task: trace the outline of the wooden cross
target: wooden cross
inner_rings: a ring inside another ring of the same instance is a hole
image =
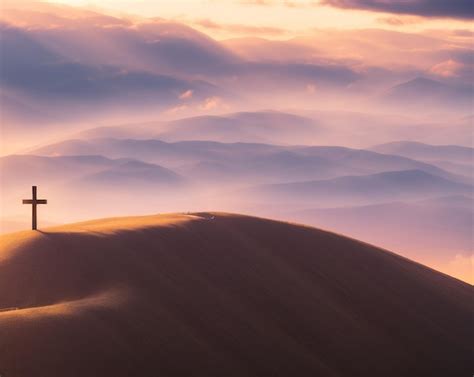
[[[47,204],[47,200],[45,199],[37,199],[37,186],[32,186],[32,199],[25,199],[23,200],[23,204],[31,204],[32,206],[32,230],[36,230],[37,228],[37,205],[40,204]]]

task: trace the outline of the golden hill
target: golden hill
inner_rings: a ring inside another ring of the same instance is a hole
[[[473,311],[472,286],[396,255],[367,244],[317,229],[257,218],[216,213],[185,215],[167,215],[99,220],[48,229],[37,232],[29,231],[0,236],[0,376],[5,377],[27,377],[188,376],[192,377],[293,376],[467,376],[471,374],[471,322]]]

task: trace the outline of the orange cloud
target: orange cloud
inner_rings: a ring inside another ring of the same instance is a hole
[[[227,31],[236,34],[261,35],[279,35],[284,34],[288,31],[282,28],[265,26],[258,26],[239,24],[225,24],[217,23],[209,19],[201,19],[193,22],[195,25],[203,27],[210,30],[214,30]]]

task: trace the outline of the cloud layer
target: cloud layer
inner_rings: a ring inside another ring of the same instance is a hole
[[[114,17],[70,7],[58,7],[43,3],[36,9],[6,9],[0,22],[2,59],[0,82],[0,94],[3,99],[3,115],[6,119],[5,134],[23,129],[26,123],[38,125],[53,119],[61,123],[67,118],[81,121],[112,114],[121,121],[143,121],[142,114],[172,118],[242,110],[339,107],[359,111],[364,108],[386,105],[374,100],[384,98],[401,84],[426,82],[413,79],[428,78],[437,89],[420,92],[425,86],[410,85],[410,106],[418,107],[423,99],[422,111],[427,111],[426,102],[441,110],[469,114],[464,105],[470,92],[466,85],[472,80],[472,32],[466,29],[454,32],[404,33],[380,29],[324,29],[310,30],[307,35],[286,40],[268,40],[257,37],[263,33],[279,35],[285,30],[254,27],[197,18],[190,22],[210,30],[230,28],[251,36],[223,41],[217,41],[185,24],[156,18]],[[397,98],[389,103],[390,111],[402,109]]]
[[[384,0],[323,0],[321,3],[341,8],[360,9],[400,14],[409,14],[427,17],[448,17],[464,19],[470,19],[474,18],[474,7],[471,0],[392,0],[388,1]]]

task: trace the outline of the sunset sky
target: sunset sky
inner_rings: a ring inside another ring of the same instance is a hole
[[[402,31],[435,31],[441,29],[472,29],[472,24],[469,22],[473,12],[468,0],[447,1],[443,0],[435,1],[422,0],[404,1],[392,1],[322,0],[318,1],[302,0],[166,0],[151,1],[110,0],[58,0],[49,2],[83,7],[117,15],[124,13],[147,17],[160,17],[184,22],[208,33],[218,39],[238,37],[245,35],[258,36],[275,39],[282,39],[310,33],[315,29],[326,28],[350,29],[357,28],[381,28]],[[28,4],[28,1],[17,1],[5,0],[4,4],[14,4],[18,7],[20,3]],[[397,3],[401,6],[393,5]]]

